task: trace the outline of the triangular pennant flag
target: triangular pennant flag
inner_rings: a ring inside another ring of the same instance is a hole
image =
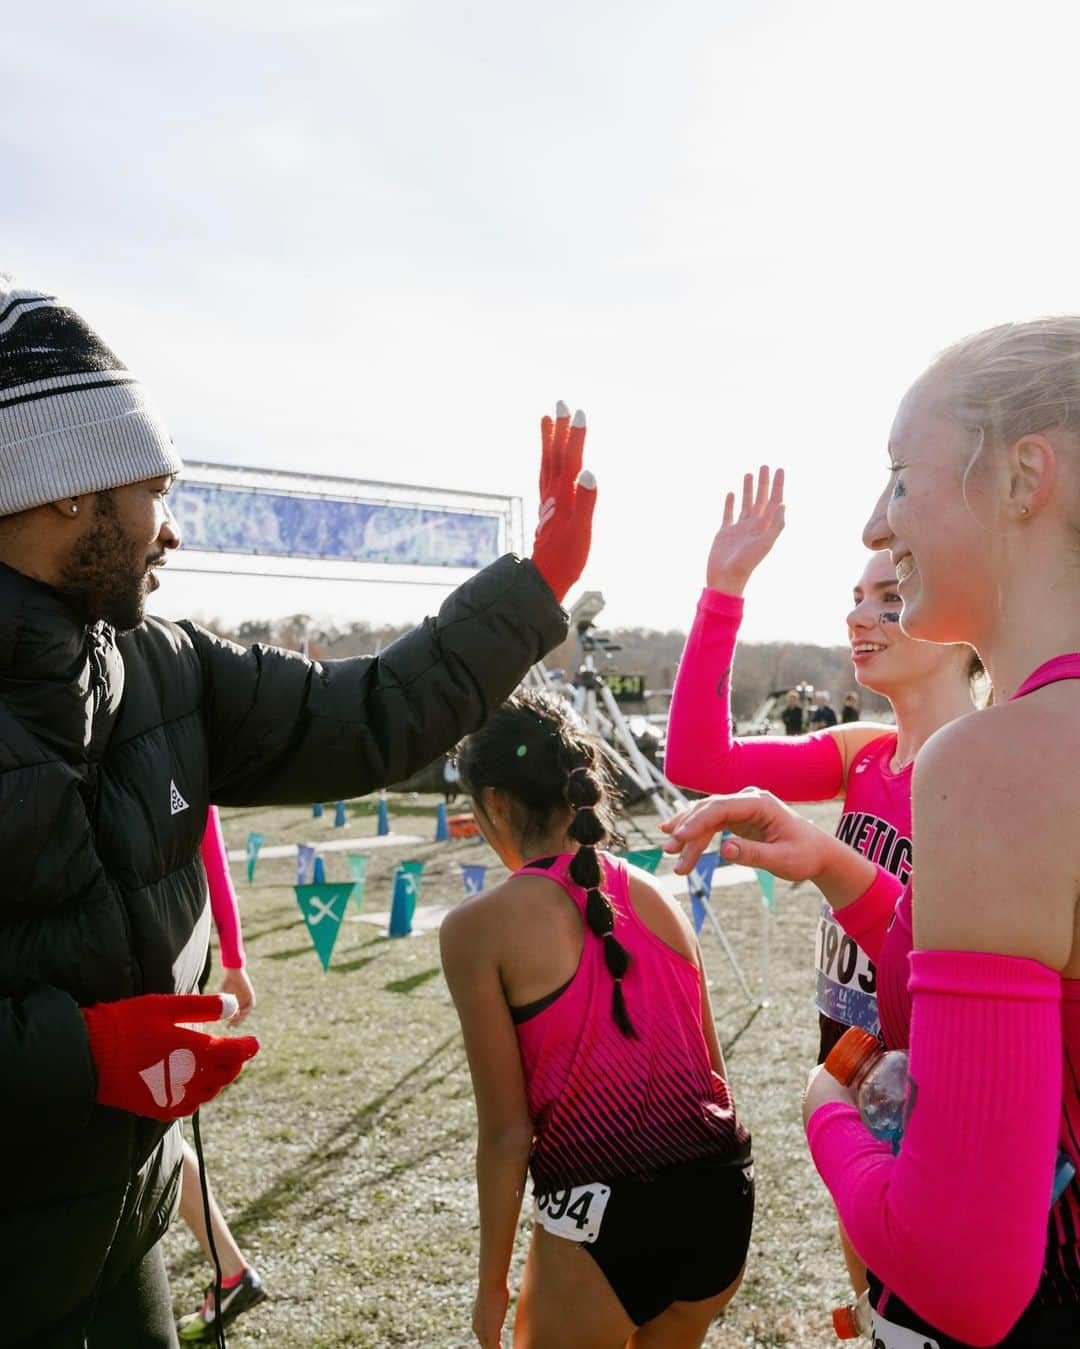
[[[259,851],[264,841],[264,837],[261,833],[250,832],[247,839],[247,877],[250,884],[253,880]]]
[[[357,910],[362,908],[366,878],[367,856],[362,854],[347,854],[347,861],[354,883],[354,892],[353,896]]]
[[[316,885],[296,885],[294,889],[299,906],[324,970],[328,969],[346,907],[353,888],[353,882]]]
[[[775,878],[772,873],[761,869],[755,869],[764,904],[770,909],[775,908]]]
[[[345,827],[347,819],[345,801],[337,801],[335,807],[335,812],[334,827]]]
[[[311,880],[313,884],[321,885],[326,883],[325,866],[324,859],[320,856],[316,856],[313,866]]]
[[[636,866],[650,873],[655,874],[663,855],[663,850],[658,847],[641,850],[624,851],[619,855],[631,865]]]
[[[389,937],[401,937],[410,935],[412,930],[412,919],[416,903],[418,880],[417,874],[408,872],[401,866],[395,871],[388,933]]]
[[[297,878],[296,882],[299,886],[311,882],[316,849],[311,845],[297,845]]]
[[[700,933],[706,917],[705,901],[709,899],[714,871],[722,860],[717,852],[702,853],[694,870],[687,877],[695,933]]]
[[[480,893],[483,889],[487,867],[483,865],[462,865],[461,868],[466,896]]]

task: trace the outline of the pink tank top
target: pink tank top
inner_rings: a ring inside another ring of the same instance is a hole
[[[1080,980],[1063,979],[1062,1028],[1064,1068],[1060,1145],[1075,1165],[1077,1174],[1051,1212],[1047,1261],[1037,1299],[1075,1303],[1080,1295]],[[912,907],[912,885],[909,880],[897,904],[894,917],[883,944],[878,965],[878,1003],[882,1036],[888,1048],[908,1048],[912,1005],[908,988],[910,954],[913,948]],[[1066,654],[1046,662],[1021,684],[1010,701],[1063,679],[1080,679],[1080,654]]]
[[[890,765],[896,750],[897,734],[888,733],[864,745],[853,758],[848,772],[844,806],[835,836],[906,883],[912,867],[911,787],[912,763],[894,773]],[[816,950],[816,1005],[819,1012],[845,1025],[857,1025],[875,1034],[880,1030],[877,997],[878,973],[872,960],[839,925],[828,903],[824,902],[819,921]]]
[[[603,855],[604,889],[615,909],[614,934],[631,958],[621,985],[635,1036],[623,1035],[612,1016],[613,981],[605,963],[602,942],[586,925],[581,958],[575,975],[556,997],[516,1027],[534,1133],[530,1170],[538,1191],[648,1173],[704,1157],[737,1151],[749,1138],[738,1122],[728,1084],[713,1071],[702,1027],[701,982],[697,967],[658,938],[636,915],[629,897],[627,864]],[[515,874],[544,875],[562,886],[585,920],[586,892],[569,877],[570,854],[529,864]]]

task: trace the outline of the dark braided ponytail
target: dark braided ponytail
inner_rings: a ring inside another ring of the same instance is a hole
[[[630,963],[629,954],[614,936],[615,912],[610,900],[601,887],[603,879],[595,844],[607,841],[607,830],[594,809],[603,799],[603,784],[595,775],[592,762],[580,762],[567,774],[566,801],[574,812],[568,828],[568,836],[579,845],[570,863],[569,874],[587,893],[585,918],[590,930],[603,941],[605,962],[613,979],[612,1014],[623,1035],[633,1037],[635,1033],[626,1006],[621,983]]]
[[[620,985],[631,961],[628,953],[614,936],[615,910],[602,888],[603,874],[597,852],[598,845],[623,843],[613,821],[613,791],[606,765],[604,741],[586,728],[566,700],[546,692],[521,690],[498,709],[484,726],[463,741],[456,754],[463,787],[477,804],[484,786],[506,790],[516,801],[521,811],[523,843],[549,835],[556,819],[572,811],[566,834],[577,847],[568,869],[572,880],[587,891],[585,920],[589,930],[603,941],[606,966],[615,982],[612,1000],[613,1017],[624,1035],[635,1036]]]

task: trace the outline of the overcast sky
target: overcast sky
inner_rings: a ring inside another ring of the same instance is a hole
[[[994,321],[1079,309],[1076,68],[1080,10],[1062,3],[667,0],[547,0],[540,6],[505,0],[182,0],[171,5],[55,2],[8,11],[0,54],[7,113],[1,121],[3,267],[69,298],[150,387],[186,457],[520,494],[534,519],[539,414],[559,397],[589,412],[588,460],[601,483],[593,555],[584,583],[607,596],[604,623],[686,627],[726,489],[762,461],[789,472],[789,527],[749,594],[746,637],[842,642],[851,586],[862,566],[859,529],[884,480],[887,431],[898,396],[937,348]],[[433,590],[197,580],[165,574],[157,610],[238,618],[304,610],[333,619],[417,617],[439,599]]]

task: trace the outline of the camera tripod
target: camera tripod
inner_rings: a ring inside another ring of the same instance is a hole
[[[592,598],[591,613],[579,617],[573,610],[570,621],[575,622],[581,648],[581,663],[577,673],[577,692],[582,696],[579,710],[586,724],[603,742],[610,769],[634,785],[664,821],[692,804],[641,751],[622,710],[596,667],[596,652],[608,659],[618,647],[593,631],[593,620],[603,600],[596,592],[588,592],[579,605]],[[767,911],[763,919],[762,991],[758,999],[754,995],[710,900],[706,886],[696,868],[687,877],[690,890],[699,902],[722,948],[734,975],[748,1002],[754,1007],[767,1005],[769,933]],[[536,668],[541,686],[551,687],[542,661]]]

